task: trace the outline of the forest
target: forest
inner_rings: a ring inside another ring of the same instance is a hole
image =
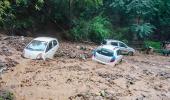
[[[48,23],[55,25],[56,29],[62,31],[64,38],[71,40],[78,41],[82,40],[86,41],[99,42],[106,38],[110,38],[122,40],[127,41],[136,40],[140,40],[167,41],[170,37],[170,0],[0,0],[0,29],[5,30],[8,34],[13,35],[18,34],[27,35],[27,31],[30,31],[36,35],[35,31],[45,27]]]

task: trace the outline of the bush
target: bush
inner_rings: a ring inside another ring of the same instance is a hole
[[[111,36],[112,39],[124,41],[124,42],[128,43],[128,41],[130,38],[128,37],[132,37],[127,33],[129,32],[129,28],[125,27],[123,28],[115,28],[112,33]]]
[[[108,38],[112,32],[111,28],[112,30],[112,27],[110,22],[107,18],[100,16],[96,16],[98,17],[95,17],[92,19],[88,21],[84,20],[85,19],[76,20],[72,21],[74,22],[74,26],[70,31],[70,37],[74,40],[89,40],[97,43],[101,42],[104,38]]]
[[[99,43],[100,42],[104,39],[109,37],[111,35],[112,31],[111,28],[112,30],[111,24],[107,18],[100,16],[98,16],[96,17],[90,21],[90,24],[89,37],[91,40],[91,41]]]
[[[141,24],[133,24],[131,27],[131,31],[135,33],[139,38],[144,38],[152,34],[154,29],[155,29],[155,27],[149,23],[145,23]]]
[[[145,46],[150,46],[154,48],[155,49],[161,49],[161,42],[151,41],[144,41]]]
[[[73,22],[75,26],[74,25],[73,29],[71,29],[69,37],[72,37],[70,38],[76,41],[83,40],[87,40],[88,38],[89,23],[86,21],[81,19],[79,20],[74,20]]]
[[[14,94],[10,92],[4,91],[0,91],[0,100],[14,100]],[[1,94],[1,92],[2,92],[2,93]]]

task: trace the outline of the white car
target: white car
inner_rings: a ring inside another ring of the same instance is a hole
[[[117,40],[107,39],[105,40],[104,40],[102,44],[105,45],[111,45],[117,47],[119,47],[121,51],[121,54],[127,54],[133,56],[135,52],[136,51],[132,48],[128,46],[124,43],[120,41]]]
[[[96,61],[103,64],[114,66],[120,62],[121,62],[123,57],[120,53],[120,49],[117,47],[116,47],[109,45],[105,45],[101,46],[94,50],[93,53],[92,60]]]
[[[56,38],[46,37],[40,37],[36,38],[29,43],[25,48],[23,52],[23,56],[26,58],[35,59],[41,59],[46,60],[47,58],[52,59],[56,52],[59,47],[59,43],[57,39]]]

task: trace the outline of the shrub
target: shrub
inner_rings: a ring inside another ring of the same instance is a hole
[[[76,40],[74,41],[83,40],[87,40],[88,38],[89,23],[86,21],[82,19],[78,20],[75,20],[73,21],[74,25],[75,26],[71,29],[69,37],[71,37],[71,39]]]
[[[133,24],[131,27],[131,31],[135,33],[136,33],[136,35],[140,38],[144,38],[152,34],[153,33],[153,29],[155,29],[155,27],[149,23],[144,23],[142,24]]]
[[[4,91],[0,91],[1,92],[3,93],[0,93],[0,100],[14,100],[14,94],[10,92]]]
[[[111,24],[107,18],[100,16],[98,16],[96,17],[90,21],[89,33],[89,37],[91,40],[91,41],[99,43],[101,41],[105,38],[108,38],[112,32],[111,29],[112,29]]]
[[[84,19],[74,20],[74,22],[73,20],[74,24],[73,28],[70,31],[70,37],[74,40],[89,40],[97,43],[101,42],[104,38],[108,38],[112,32],[111,29],[112,27],[110,22],[107,18],[100,16],[96,16],[98,17],[94,17],[93,19],[87,21]]]
[[[129,32],[129,28],[125,27],[123,28],[115,28],[112,33],[111,36],[112,39],[124,41],[124,42],[129,43],[127,41],[132,37],[127,33]]]
[[[154,48],[155,49],[161,49],[161,42],[151,41],[144,41],[145,46],[150,46]]]

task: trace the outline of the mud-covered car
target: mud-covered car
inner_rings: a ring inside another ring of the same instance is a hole
[[[31,59],[41,59],[46,60],[47,58],[52,59],[53,59],[54,56],[56,52],[59,47],[59,43],[57,39],[56,38],[46,37],[39,37],[37,38],[36,38],[29,43],[25,48],[23,52],[23,57]]]
[[[111,45],[117,47],[119,47],[121,51],[121,54],[127,54],[133,56],[135,53],[135,49],[134,49],[130,47],[126,44],[121,41],[109,39],[105,39],[104,42],[103,40],[101,44],[104,45]]]
[[[97,48],[93,51],[92,60],[95,61],[96,61],[103,64],[114,66],[120,62],[122,61],[123,56],[121,55],[120,48],[109,45],[104,45],[102,46],[101,46]]]

